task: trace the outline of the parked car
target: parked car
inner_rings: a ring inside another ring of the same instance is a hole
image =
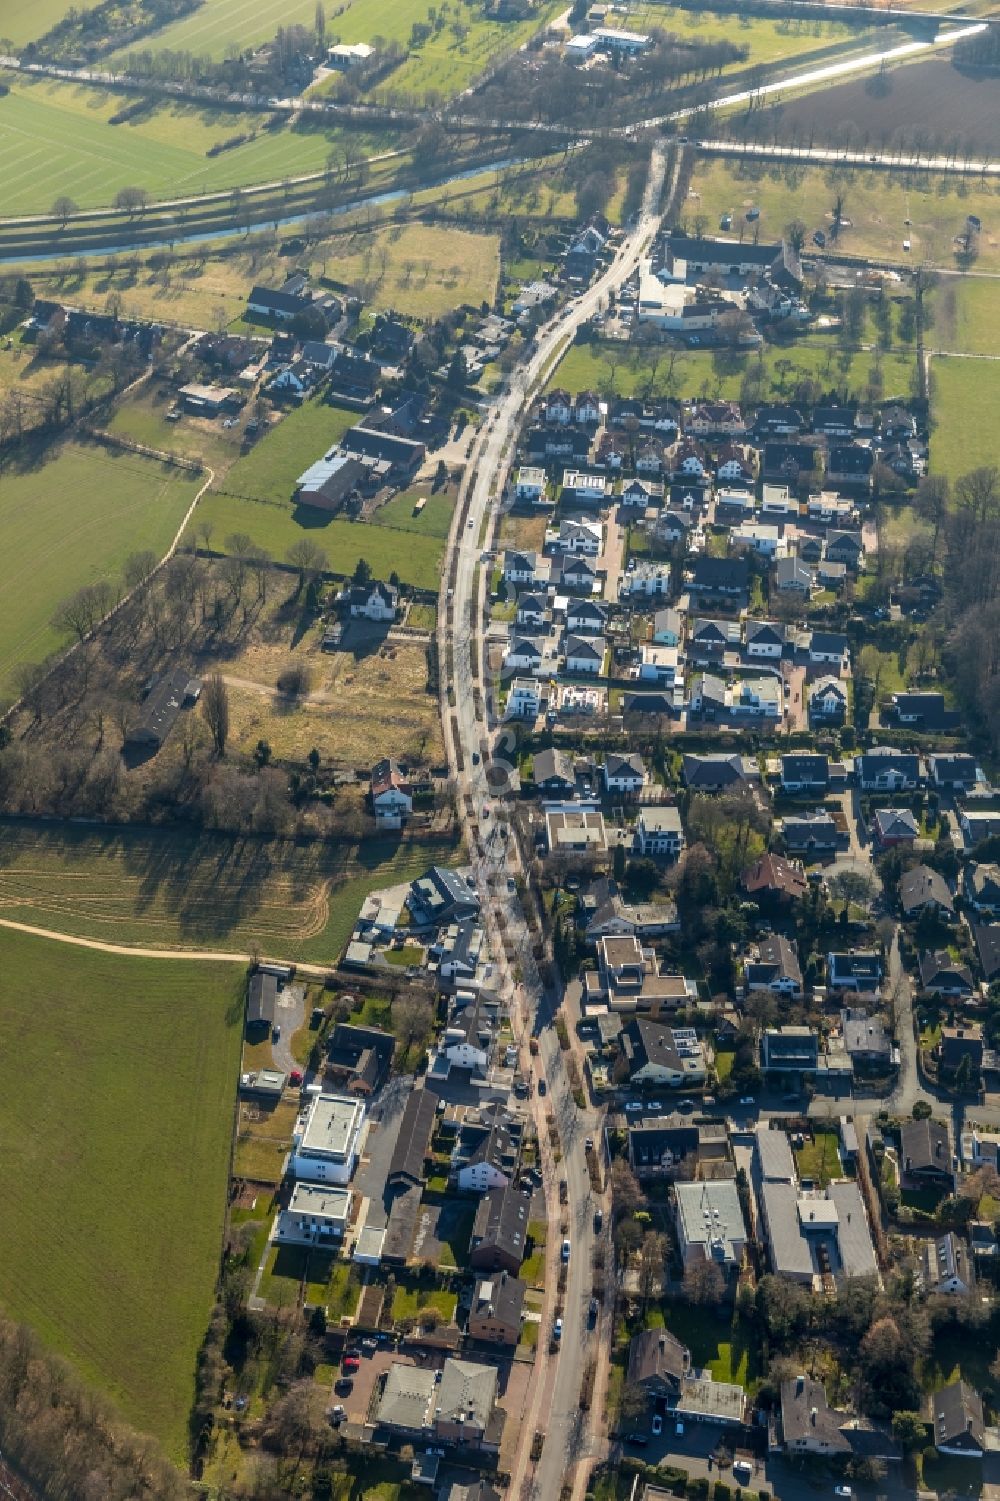
[[[563,1326],[561,1318],[556,1318],[553,1327],[553,1338],[556,1340],[560,1340],[562,1335]]]
[[[595,1233],[600,1233],[603,1226],[603,1211],[599,1208],[595,1210],[593,1224]]]
[[[345,1375],[356,1373],[360,1368],[360,1358],[356,1355],[345,1355],[342,1362],[342,1370]]]
[[[652,1420],[651,1427],[651,1431],[654,1436],[661,1436],[663,1429],[663,1420],[661,1414],[655,1414]]]
[[[334,1389],[336,1394],[340,1396],[350,1395],[353,1389],[353,1379],[349,1377],[342,1377],[336,1381]]]
[[[561,1250],[561,1258],[564,1263],[568,1263],[571,1252],[571,1241],[567,1238],[563,1240]]]

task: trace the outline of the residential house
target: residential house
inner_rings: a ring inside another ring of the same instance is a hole
[[[394,760],[387,758],[378,762],[372,770],[370,791],[372,807],[376,823],[380,828],[393,829],[401,828],[406,818],[413,812],[413,797],[411,785],[408,777]]]
[[[704,792],[730,791],[759,784],[760,776],[756,761],[751,757],[721,753],[717,754],[685,754],[682,758],[682,776],[685,786],[695,791]]]
[[[841,845],[842,839],[835,820],[829,812],[815,812],[785,815],[781,824],[781,835],[785,849],[790,853],[806,853],[813,859],[834,854]]]
[[[749,587],[749,566],[745,558],[735,557],[718,558],[708,555],[703,555],[694,560],[688,579],[689,592],[695,600],[714,599],[738,602],[745,600]]]
[[[878,1279],[878,1265],[861,1193],[856,1181],[841,1178],[823,1187],[804,1188],[796,1182],[764,1181],[759,1190],[761,1214],[770,1263],[775,1276],[803,1286],[816,1293],[826,1292],[832,1284],[839,1287],[854,1278]]]
[[[982,1459],[986,1449],[986,1432],[982,1399],[978,1392],[960,1378],[933,1394],[932,1403],[933,1444],[939,1453],[959,1458]]]
[[[488,1190],[509,1185],[516,1175],[520,1152],[520,1132],[514,1119],[497,1105],[480,1110],[480,1121],[464,1121],[453,1151],[451,1162],[454,1181],[461,1190],[483,1193]]]
[[[569,392],[562,388],[554,388],[548,392],[544,404],[544,421],[550,425],[569,425],[573,420],[573,401]]]
[[[626,1382],[629,1387],[639,1387],[651,1398],[661,1398],[673,1403],[680,1394],[685,1377],[691,1370],[690,1352],[676,1337],[663,1328],[641,1331],[632,1337],[629,1346]]]
[[[603,636],[589,637],[566,635],[564,642],[565,668],[568,673],[587,674],[596,676],[602,673],[607,652],[607,642]]]
[[[700,481],[706,479],[709,473],[709,462],[705,448],[692,437],[685,436],[673,445],[669,451],[668,459],[670,474],[675,479]]]
[[[194,704],[202,692],[200,679],[192,677],[186,669],[180,668],[164,673],[157,678],[147,692],[135,719],[129,726],[125,735],[125,746],[129,749],[155,752],[162,746],[184,709]]]
[[[897,441],[903,441],[916,436],[917,431],[916,418],[905,408],[895,403],[882,410],[879,422],[879,431],[882,438]]]
[[[650,508],[661,505],[663,498],[663,485],[647,478],[635,477],[625,482],[620,493],[619,500],[619,507],[630,510],[635,509],[643,513]]]
[[[780,779],[782,791],[789,794],[809,794],[821,797],[830,789],[830,773],[828,756],[817,753],[790,753],[782,756]]]
[[[691,680],[688,698],[688,709],[691,714],[700,716],[706,720],[720,720],[726,715],[730,702],[730,695],[726,682],[719,676],[709,673],[698,673]]]
[[[525,1254],[528,1233],[530,1197],[508,1185],[491,1189],[482,1198],[477,1207],[470,1243],[469,1264],[475,1270],[508,1274],[517,1277]]]
[[[394,1053],[395,1041],[392,1035],[374,1027],[368,1027],[339,1022],[335,1026],[327,1044],[324,1074],[324,1080],[337,1090],[344,1090],[350,1094],[369,1096],[377,1089],[388,1075]]]
[[[889,1068],[892,1060],[892,1046],[882,1018],[876,1015],[871,1015],[863,1009],[846,1008],[840,1012],[844,1048],[855,1070],[876,1070],[883,1072]]]
[[[642,806],[638,811],[635,828],[635,842],[640,854],[647,857],[663,857],[676,860],[686,845],[678,807],[669,805]]]
[[[953,959],[947,951],[921,953],[919,964],[919,973],[921,988],[928,993],[955,998],[966,997],[972,993],[973,979],[970,968]]]
[[[861,532],[837,529],[831,529],[827,534],[825,549],[825,556],[829,561],[842,563],[853,572],[860,571],[864,557],[864,550]]]
[[[256,1028],[265,1029],[269,1033],[274,1024],[277,993],[277,976],[258,969],[250,976],[247,995],[246,1026],[248,1031]]]
[[[456,986],[468,987],[477,985],[480,968],[485,958],[485,936],[482,928],[474,918],[466,918],[448,925],[431,946],[429,952],[438,962],[438,974],[440,979]]]
[[[398,590],[395,586],[379,580],[375,580],[366,585],[352,587],[348,595],[348,607],[351,618],[362,618],[375,623],[390,623],[395,620],[398,608]]]
[[[749,657],[758,659],[777,660],[781,658],[785,642],[784,627],[778,623],[765,620],[748,619],[746,623],[746,652]]]
[[[954,794],[971,792],[982,780],[982,774],[974,757],[970,755],[957,754],[929,755],[927,764],[930,778],[937,789]]]
[[[774,404],[760,407],[757,412],[754,424],[755,432],[758,437],[777,437],[798,435],[806,427],[801,411],[788,405]]]
[[[821,406],[814,409],[812,419],[812,429],[814,433],[831,438],[848,438],[854,436],[856,411],[853,407]]]
[[[571,757],[562,750],[556,748],[537,751],[533,760],[533,777],[536,788],[542,793],[562,797],[573,797],[576,787],[576,779]]]
[[[764,480],[786,484],[793,489],[808,485],[812,482],[815,474],[816,454],[822,452],[805,442],[768,441],[763,444],[761,463],[761,472]]]
[[[545,815],[547,845],[550,853],[595,859],[606,854],[608,847],[607,837],[603,816],[599,810],[564,803],[547,808]]]
[[[839,633],[813,631],[810,636],[808,653],[810,665],[831,665],[842,671],[849,666],[850,652],[847,637]]]
[[[684,1265],[712,1262],[726,1271],[737,1271],[742,1264],[747,1240],[747,1232],[737,1187],[732,1179],[720,1179],[694,1183],[677,1183],[673,1190],[679,1252]]]
[[[679,647],[682,633],[682,619],[679,611],[672,607],[665,607],[656,611],[653,618],[652,643],[656,645],[672,647]]]
[[[855,764],[861,791],[911,791],[916,789],[920,780],[920,762],[916,755],[902,752],[890,746],[877,746],[858,757]]]
[[[612,1010],[626,1012],[672,1009],[689,1005],[698,997],[695,983],[680,974],[661,973],[654,950],[643,947],[639,938],[634,935],[599,938],[596,945],[598,971],[584,971],[584,1002],[607,1003]]]
[[[533,678],[516,677],[511,683],[507,698],[505,718],[519,718],[535,721],[540,711],[542,690],[539,681]]]
[[[765,991],[777,996],[793,998],[802,997],[803,981],[795,943],[782,935],[770,935],[749,949],[744,961],[743,974],[744,984],[748,992]]]
[[[984,1035],[982,1026],[977,1023],[963,1023],[956,1025],[944,1025],[941,1030],[939,1056],[942,1067],[948,1071],[957,1070],[967,1059],[973,1076],[977,1078],[982,1069],[984,1057]]]
[[[1000,914],[1000,864],[974,863],[966,867],[963,874],[963,890],[965,907],[980,915],[994,917]]]
[[[685,421],[685,430],[695,436],[716,439],[735,439],[746,435],[746,426],[740,406],[736,402],[704,401],[694,405],[689,412]]]
[[[736,484],[753,487],[755,477],[752,450],[742,445],[734,443],[726,443],[720,450],[717,457],[715,476],[717,484],[722,485]]]
[[[477,892],[468,879],[458,871],[432,865],[425,874],[411,882],[407,902],[415,925],[437,927],[455,920],[478,915],[480,910],[480,900]]]
[[[763,1067],[766,1071],[799,1074],[815,1073],[818,1067],[819,1040],[815,1032],[808,1026],[786,1025],[767,1029],[763,1033],[761,1054]]]
[[[446,1025],[440,1044],[441,1053],[452,1067],[481,1073],[485,1072],[494,1047],[494,1034],[492,1013],[478,997],[454,1015]]]
[[[640,661],[638,671],[638,681],[643,684],[655,684],[663,688],[671,689],[683,687],[683,673],[680,650],[674,646],[658,646],[644,643],[640,649]]]
[[[1000,924],[977,924],[972,928],[978,957],[984,980],[990,985],[1000,977]]]
[[[785,522],[799,519],[799,503],[797,498],[785,484],[764,483],[762,490],[761,518],[770,522]]]
[[[880,989],[883,977],[882,956],[877,950],[856,950],[847,952],[829,952],[826,957],[828,988],[834,991],[846,991],[870,993],[877,993]]]
[[[900,1165],[904,1183],[913,1186],[931,1186],[949,1192],[953,1192],[955,1179],[948,1131],[945,1125],[932,1119],[904,1121],[900,1133]]]
[[[596,557],[601,553],[603,536],[601,523],[583,519],[567,518],[562,521],[555,546],[562,552]]]
[[[926,732],[952,730],[958,727],[961,721],[959,712],[945,708],[944,694],[940,692],[906,690],[893,693],[890,699],[890,715],[898,723],[908,725]],[[931,756],[930,761],[938,759]]]
[[[693,658],[716,660],[724,656],[726,651],[735,650],[740,646],[741,637],[740,622],[709,618],[696,618],[691,629],[688,644],[688,654]]]
[[[636,448],[634,463],[636,473],[640,476],[661,476],[664,472],[666,460],[665,451],[665,446],[661,439],[655,436],[649,436]]]
[[[546,642],[544,638],[534,639],[524,636],[514,635],[511,639],[504,656],[504,668],[508,671],[539,673],[543,671],[546,658]]]
[[[730,538],[733,548],[750,550],[766,559],[774,559],[787,548],[782,532],[778,526],[757,522],[743,522],[731,531]]]
[[[828,451],[825,474],[826,483],[846,488],[871,490],[874,466],[874,454],[872,448],[854,443],[831,445]]]
[[[814,1455],[824,1457],[850,1457],[852,1452],[850,1443],[844,1430],[845,1414],[829,1407],[823,1383],[802,1375],[782,1381],[780,1392],[780,1438],[775,1446],[792,1455]]]
[[[732,528],[753,519],[756,507],[755,497],[752,490],[730,490],[722,490],[717,494],[713,523],[714,528]]]
[[[546,491],[546,476],[543,468],[534,466],[523,466],[518,470],[515,480],[515,500],[520,503],[537,504],[544,499]]]
[[[566,630],[574,634],[602,634],[606,628],[608,619],[608,611],[606,606],[589,599],[577,600],[573,599],[568,602],[566,616]]]
[[[591,595],[596,592],[598,580],[596,566],[588,557],[578,555],[562,558],[560,574],[560,582],[565,589],[578,592],[582,594]]]
[[[584,928],[584,935],[588,944],[595,944],[599,938],[611,936],[634,936],[645,942],[680,931],[680,923],[676,904],[670,899],[650,903],[628,904],[615,892],[607,895],[606,899],[598,902]]]
[[[641,756],[636,753],[628,753],[608,752],[603,765],[603,778],[606,792],[637,796],[641,791],[646,779],[645,767]]]
[[[797,862],[787,860],[775,854],[766,853],[744,871],[741,879],[743,887],[749,896],[774,900],[782,904],[802,899],[808,890],[808,882],[801,865]]]
[[[448,1357],[440,1371],[398,1362],[389,1365],[373,1416],[376,1426],[411,1441],[432,1439],[494,1453],[499,1448],[505,1414],[497,1405],[498,1372],[494,1367]]]
[[[954,901],[947,883],[939,872],[925,865],[919,865],[903,873],[899,887],[900,901],[904,917],[911,919],[930,913],[946,921],[952,920],[955,915]]]
[[[518,1276],[502,1271],[487,1277],[480,1277],[475,1282],[470,1306],[467,1331],[470,1338],[497,1345],[512,1347],[519,1343],[526,1290],[526,1285]]]
[[[848,571],[845,564],[823,558],[816,565],[816,581],[819,586],[838,593],[846,583]]]
[[[421,1190],[425,1176],[425,1165],[431,1149],[431,1140],[437,1118],[438,1097],[431,1089],[413,1088],[407,1097],[392,1150],[386,1175],[386,1187],[395,1191]]]
[[[685,1164],[692,1166],[700,1160],[702,1134],[706,1127],[681,1114],[657,1115],[636,1120],[628,1128],[628,1149],[630,1165],[640,1180],[676,1176]],[[724,1138],[721,1149],[724,1156],[726,1145]],[[716,1127],[716,1123],[711,1123],[710,1130]]]
[[[784,712],[782,686],[777,677],[769,676],[742,679],[733,684],[729,694],[728,712],[734,720],[755,719],[780,720]]]
[[[525,593],[518,597],[515,615],[515,623],[521,627],[540,628],[544,626],[548,619],[548,607],[546,597],[539,593]]]
[[[839,723],[844,719],[848,703],[847,690],[836,677],[825,676],[816,680],[809,691],[808,703],[810,720],[814,723]]]
[[[519,585],[524,584],[530,585],[534,583],[538,574],[538,556],[533,552],[508,551],[503,555],[502,568],[505,583]]]
[[[606,476],[575,469],[568,469],[563,472],[562,483],[562,494],[565,499],[582,504],[602,504],[609,498],[611,483]]]
[[[585,390],[576,395],[574,407],[575,421],[582,426],[596,426],[600,423],[602,414],[601,402],[597,393],[591,390]]]
[[[247,308],[250,313],[279,322],[288,322],[312,306],[312,295],[307,291],[305,277],[290,278],[282,290],[255,285],[248,294]]]
[[[919,836],[919,826],[912,812],[908,809],[885,808],[876,810],[872,819],[872,831],[879,848],[884,850],[900,846],[912,848],[914,842]]]
[[[619,595],[622,600],[648,599],[668,595],[670,587],[671,570],[669,563],[643,559],[624,573],[619,580]]]
[[[635,1015],[624,1024],[620,1037],[620,1054],[631,1086],[653,1085],[673,1088],[703,1085],[708,1071],[703,1047],[694,1028],[674,1028]]]

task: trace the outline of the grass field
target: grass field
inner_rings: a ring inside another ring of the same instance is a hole
[[[682,42],[702,44],[722,40],[750,48],[749,64],[772,63],[844,42],[860,41],[871,35],[871,31],[834,22],[788,19],[772,21],[746,15],[687,9],[683,6],[653,4],[631,8],[627,25],[631,29],[642,31],[656,27],[677,36]]]
[[[764,391],[773,399],[790,398],[798,381],[808,378],[856,397],[863,392],[871,377],[876,356],[869,352],[844,350],[832,335],[807,336],[788,345],[767,345],[759,352],[682,352],[671,362],[662,349],[637,350],[612,344],[573,345],[549,377],[549,385],[564,386],[572,392],[592,388],[621,394],[700,395],[713,399],[740,399],[743,378],[761,367],[765,374]],[[911,397],[916,374],[915,354],[895,350],[882,355],[881,368],[884,394]]]
[[[52,457],[20,472],[6,471],[0,478],[0,655],[0,693],[11,688],[12,674],[19,663],[40,661],[63,640],[50,621],[59,602],[87,583],[117,577],[126,558],[136,550],[151,549],[159,555],[166,551],[201,481],[199,477],[135,455],[113,453],[96,446],[67,443],[51,449]]]
[[[0,36],[12,42],[16,48],[39,37],[61,19],[70,7],[70,0],[5,0],[0,18]]]
[[[930,443],[930,466],[933,473],[946,475],[952,479],[975,468],[1000,464],[1000,445],[993,426],[994,415],[1000,402],[1000,364],[989,361],[938,356],[931,363],[931,403],[932,429]]]
[[[289,501],[283,504],[241,499],[230,494],[208,493],[199,504],[197,520],[210,523],[214,529],[211,543],[213,551],[225,551],[225,537],[243,532],[275,558],[282,558],[296,541],[306,534],[324,549],[334,571],[345,576],[352,573],[360,557],[367,559],[376,577],[387,578],[394,569],[402,581],[419,588],[437,590],[440,580],[440,565],[444,550],[444,538],[336,518],[312,509],[293,507]]]
[[[704,158],[697,162],[691,185],[697,196],[688,198],[685,217],[690,228],[699,215],[704,216],[708,233],[717,232],[722,214],[733,214],[733,236],[738,237],[741,218],[749,207],[759,207],[761,217],[752,227],[762,240],[779,237],[788,222],[800,217],[810,230],[829,230],[835,193],[844,191],[843,216],[852,222],[838,237],[837,252],[909,265],[925,262],[947,267],[955,265],[953,239],[970,213],[982,218],[977,269],[1000,270],[1000,199],[994,189],[923,173],[908,174],[861,168],[855,170],[803,168],[793,164],[767,166]],[[911,252],[903,251],[903,239],[911,240]]]
[[[358,412],[328,404],[321,400],[311,400],[288,412],[229,472],[225,490],[231,495],[275,502],[289,502],[298,477],[313,460],[321,456],[361,419]]]
[[[220,419],[196,418],[187,414],[178,422],[166,421],[166,412],[176,406],[176,391],[168,385],[158,390],[148,383],[118,406],[106,427],[113,433],[156,449],[194,460],[212,469],[218,483],[241,455],[242,428],[224,429]]]
[[[362,232],[339,238],[326,268],[342,285],[366,288],[365,307],[390,307],[404,315],[430,320],[463,304],[480,305],[484,300],[493,303],[499,272],[499,241],[497,236],[415,223],[397,226],[370,236]]]
[[[159,104],[133,121],[115,126],[107,122],[123,106],[121,95],[54,80],[29,81],[18,75],[6,74],[10,92],[0,100],[0,169],[5,183],[5,214],[48,213],[55,198],[66,193],[81,207],[109,206],[120,187],[141,185],[154,198],[194,195],[322,170],[333,147],[346,138],[342,132],[311,120],[274,130],[261,129],[263,117],[172,101]],[[351,147],[360,156],[392,148],[393,135],[350,132]],[[214,144],[255,130],[255,139],[211,157],[205,154]]]
[[[932,322],[927,337],[928,347],[945,352],[994,355],[1000,348],[1000,285],[994,279],[967,277],[962,278],[950,277],[941,280],[934,289],[931,300]]]
[[[0,1241],[0,1283],[4,1307],[76,1364],[86,1380],[108,1391],[134,1424],[159,1436],[175,1459],[183,1457],[197,1354],[210,1313],[222,1234],[242,1008],[243,971],[237,967],[132,959],[65,948],[55,943],[1,931],[5,1023],[18,1045],[0,1054],[0,1118],[5,1146],[0,1167],[5,1229]]]
[[[371,890],[411,879],[435,861],[447,863],[455,854],[447,845],[372,838],[360,844],[278,841],[182,831],[64,827],[20,823],[0,826],[0,916],[67,934],[154,948],[185,947],[243,953],[256,943],[266,953],[323,964],[335,961],[349,936],[364,896]]]

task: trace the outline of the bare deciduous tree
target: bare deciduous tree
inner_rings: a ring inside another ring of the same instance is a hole
[[[220,758],[224,756],[229,730],[229,711],[228,688],[220,674],[216,673],[209,677],[203,688],[201,703],[202,711],[211,733],[215,752]]]

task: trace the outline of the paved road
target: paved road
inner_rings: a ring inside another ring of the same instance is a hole
[[[539,1051],[534,1066],[547,1080],[547,1096],[532,1095],[539,1136],[546,1137],[548,1108],[558,1128],[563,1160],[546,1175],[558,1206],[556,1178],[566,1178],[569,1199],[563,1212],[572,1246],[563,1311],[564,1330],[560,1353],[550,1356],[543,1338],[536,1363],[532,1402],[513,1469],[511,1495],[556,1498],[568,1475],[582,1494],[586,1469],[576,1463],[595,1447],[588,1435],[589,1422],[578,1403],[588,1347],[607,1350],[611,1325],[594,1335],[586,1326],[591,1291],[594,1211],[585,1154],[585,1138],[598,1132],[598,1114],[576,1108],[552,1022],[559,997],[544,989],[532,960],[523,910],[506,881],[518,864],[513,839],[503,837],[502,787],[497,788],[497,763],[473,764],[495,727],[487,707],[480,625],[484,617],[486,573],[480,562],[481,537],[487,517],[495,526],[517,432],[529,402],[578,328],[631,273],[656,236],[665,170],[665,155],[658,149],[652,153],[649,179],[639,221],[620,246],[615,262],[600,279],[539,333],[533,355],[515,376],[477,436],[470,456],[463,496],[448,554],[439,612],[439,641],[443,663],[452,643],[454,710],[444,697],[442,707],[451,764],[465,767],[456,777],[460,794],[468,796],[473,813],[466,815],[477,878],[487,897],[487,921],[505,932],[515,965],[508,969],[516,1032],[523,1045],[526,1031],[538,1037]],[[561,1234],[551,1234],[545,1319],[551,1320]],[[531,1466],[527,1453],[535,1426],[546,1434],[541,1461]],[[448,625],[448,583],[452,558],[456,558],[452,627]],[[558,1225],[559,1208],[553,1207],[550,1218]],[[452,730],[452,712],[457,726],[457,747]]]

